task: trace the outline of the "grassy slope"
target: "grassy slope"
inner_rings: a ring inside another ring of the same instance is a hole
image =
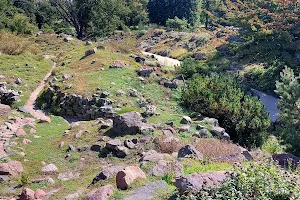
[[[128,93],[128,89],[137,89],[139,96],[151,99],[158,108],[160,115],[149,118],[149,122],[156,123],[163,123],[173,121],[179,126],[181,117],[190,113],[179,105],[179,101],[180,91],[167,89],[157,84],[155,77],[151,77],[144,82],[138,80],[135,70],[141,66],[130,57],[130,52],[137,53],[135,49],[136,41],[132,38],[121,43],[111,42],[105,44],[105,49],[99,51],[95,54],[84,59],[80,60],[85,51],[94,46],[84,46],[82,42],[76,40],[69,43],[62,42],[62,39],[51,35],[41,35],[36,40],[46,54],[59,55],[59,64],[54,74],[58,77],[66,73],[75,75],[75,77],[67,81],[60,83],[63,89],[67,84],[72,84],[73,88],[67,91],[89,96],[93,94],[95,88],[98,87],[110,91],[111,95],[109,98],[113,99],[116,105],[119,103],[127,104],[120,112],[135,110],[142,112],[143,110],[137,106],[137,98],[129,97]],[[25,169],[25,174],[31,179],[39,178],[44,175],[40,172],[42,161],[48,163],[54,163],[59,169],[57,173],[50,175],[57,182],[53,185],[37,184],[29,184],[25,186],[33,189],[44,188],[47,192],[55,189],[59,189],[58,193],[54,194],[50,199],[61,199],[65,196],[72,193],[81,188],[86,189],[95,175],[100,172],[103,164],[107,162],[125,166],[132,164],[137,164],[139,156],[134,155],[124,159],[118,159],[113,157],[103,158],[99,158],[98,153],[88,151],[82,153],[72,152],[72,158],[66,159],[68,144],[72,144],[76,147],[82,147],[87,144],[91,145],[96,143],[104,132],[99,133],[97,121],[84,122],[70,131],[68,136],[62,136],[65,130],[69,128],[68,124],[62,118],[52,116],[52,122],[49,124],[37,124],[37,135],[42,137],[36,138],[31,135],[25,136],[33,142],[27,146],[21,143],[22,138],[16,139],[20,145],[14,150],[26,152],[25,157],[15,155],[10,158],[21,161]],[[224,170],[231,169],[231,165],[224,163],[213,163],[206,165],[192,161],[187,161],[183,163],[185,165],[185,174],[215,170]],[[76,179],[62,182],[56,179],[58,173],[66,172],[68,170],[81,173],[80,177]],[[109,69],[109,65],[116,60],[120,60],[125,62],[127,66],[124,70],[116,69]],[[134,189],[151,181],[161,179],[161,177],[156,178],[148,175],[148,181],[137,182],[130,189]],[[175,188],[171,185],[168,192],[160,192],[157,199],[164,199],[172,193]],[[187,133],[177,135],[186,143],[192,142],[191,134]],[[115,179],[99,183],[88,189],[88,191],[98,187],[109,183],[115,185]],[[116,191],[111,199],[119,199],[129,191],[120,191]],[[89,134],[83,134],[79,139],[74,139],[75,134],[81,130],[88,130]],[[117,97],[115,94],[120,88],[127,93],[127,96]],[[138,136],[119,136],[118,138],[122,140],[133,137],[140,137]],[[153,136],[158,137],[162,136],[162,132],[156,131]],[[61,141],[65,141],[65,145],[62,149],[58,148]],[[21,177],[16,177],[15,180],[19,184]],[[94,65],[90,64],[94,59],[98,60]],[[69,62],[66,66],[61,66],[62,62]],[[18,57],[13,57],[8,60],[18,59]],[[172,76],[173,73],[164,75],[165,76]],[[191,129],[195,131],[195,124]],[[15,193],[19,194],[21,189]],[[105,146],[102,141],[101,146]]]
[[[50,60],[46,60],[41,56],[29,54],[20,55],[14,56],[2,54],[0,57],[0,68],[1,74],[6,76],[6,78],[0,80],[8,82],[8,88],[23,92],[21,97],[21,101],[14,104],[14,108],[21,105],[24,105],[26,101],[29,97],[31,92],[35,89],[40,82],[48,71],[52,68],[52,63]],[[17,78],[21,78],[23,82],[20,86],[14,87],[12,85]]]

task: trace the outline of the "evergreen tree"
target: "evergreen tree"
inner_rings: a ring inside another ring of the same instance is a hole
[[[281,74],[281,80],[276,82],[276,89],[277,87],[276,93],[281,96],[278,102],[278,107],[280,111],[280,121],[283,126],[280,131],[281,131],[281,135],[287,144],[287,150],[292,153],[296,155],[300,156],[300,76],[297,77],[294,73],[292,69],[286,67]]]

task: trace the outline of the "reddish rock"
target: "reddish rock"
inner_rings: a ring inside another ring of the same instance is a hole
[[[0,163],[0,175],[12,175],[12,176],[22,173],[24,169],[23,168],[22,164],[20,162],[16,161],[10,161],[7,163]]]
[[[0,116],[4,116],[10,113],[11,111],[11,110],[10,106],[2,104],[0,104]]]
[[[32,190],[28,188],[24,188],[22,191],[21,195],[20,196],[20,200],[34,200],[35,198],[35,192]]]
[[[28,139],[24,138],[22,141],[22,143],[26,145],[27,144],[32,143],[32,141]]]
[[[180,193],[193,192],[198,192],[204,189],[209,188],[217,187],[221,183],[227,178],[226,174],[223,172],[211,172],[207,173],[197,173],[178,178],[175,180],[174,184],[178,189]]]
[[[87,196],[82,200],[106,200],[112,195],[114,191],[114,187],[111,185],[108,185],[101,187],[98,189],[94,190],[87,194]]]
[[[35,198],[37,199],[41,199],[45,197],[47,195],[46,192],[40,189],[36,190],[36,191],[34,195]]]
[[[133,183],[138,179],[146,179],[146,176],[144,172],[137,166],[128,166],[123,170],[118,172],[117,176],[116,177],[116,184],[118,188],[124,190],[128,188],[128,186],[129,186]]]
[[[15,134],[17,137],[26,135],[26,132],[22,129],[18,129]]]

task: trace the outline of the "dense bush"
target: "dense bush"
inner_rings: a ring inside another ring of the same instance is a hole
[[[272,165],[268,164],[251,164],[250,166],[246,167],[235,166],[233,173],[231,175],[229,180],[224,182],[219,188],[203,190],[196,194],[188,194],[188,196],[181,196],[177,195],[179,199],[211,199],[222,200],[233,199],[246,200],[250,199],[261,200],[281,200],[300,199],[300,190],[299,179],[296,175],[291,172],[279,169]]]
[[[166,22],[166,26],[169,28],[179,31],[186,31],[190,29],[191,27],[187,20],[185,18],[181,19],[180,20],[177,16],[173,19],[168,19]]]
[[[38,30],[36,26],[30,23],[29,18],[21,14],[15,14],[11,20],[9,20],[8,25],[8,26],[10,30],[19,34],[32,34]]]
[[[181,66],[176,69],[177,73],[180,74],[184,75],[185,78],[190,78],[195,74],[199,74],[197,73],[203,74],[207,74],[207,73],[212,71],[212,70],[207,64],[202,61],[195,61],[194,59],[188,58],[189,59],[185,59],[182,63]]]
[[[266,131],[270,124],[270,121],[267,113],[261,101],[259,101],[256,97],[245,95],[244,91],[240,87],[238,81],[234,78],[224,75],[222,76],[217,74],[213,76],[203,76],[199,75],[190,80],[187,88],[182,91],[182,103],[187,107],[197,112],[199,112],[207,116],[217,118],[222,126],[224,127],[234,141],[239,143],[248,147],[259,146],[262,144],[262,134]]]

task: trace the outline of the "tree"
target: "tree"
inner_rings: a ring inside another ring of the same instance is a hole
[[[123,0],[98,0],[97,4],[93,7],[92,12],[92,18],[88,32],[88,33],[90,37],[103,36],[108,34],[115,30],[117,27],[121,27],[125,25],[123,20],[121,19],[125,19],[128,14],[130,11],[126,4]]]
[[[208,29],[210,19],[214,18],[213,17],[212,11],[216,9],[217,1],[218,0],[202,0],[202,12],[204,16],[204,20],[205,28]]]
[[[278,107],[280,111],[280,122],[284,125],[280,129],[281,135],[287,144],[287,150],[292,153],[296,155],[300,156],[300,76],[296,76],[292,69],[286,67],[280,75],[281,77],[280,81],[277,81],[276,86],[277,89],[276,92],[280,97],[278,103]]]
[[[187,19],[189,23],[193,26],[195,26],[199,21],[199,12],[198,10],[200,6],[200,4],[199,0],[149,0],[148,6],[147,7],[149,11],[149,16],[150,22],[159,24],[164,25],[166,24],[167,19],[174,19],[176,16],[180,19]]]
[[[51,4],[55,7],[60,16],[61,17],[72,26],[76,29],[77,36],[80,40],[86,36],[86,32],[91,19],[91,15],[92,7],[97,4],[95,0],[50,0]]]
[[[148,21],[148,17],[147,8],[148,0],[126,0],[126,7],[128,7],[129,11],[129,12],[125,17],[125,19],[123,19],[124,23],[128,26],[136,26],[147,23]]]

